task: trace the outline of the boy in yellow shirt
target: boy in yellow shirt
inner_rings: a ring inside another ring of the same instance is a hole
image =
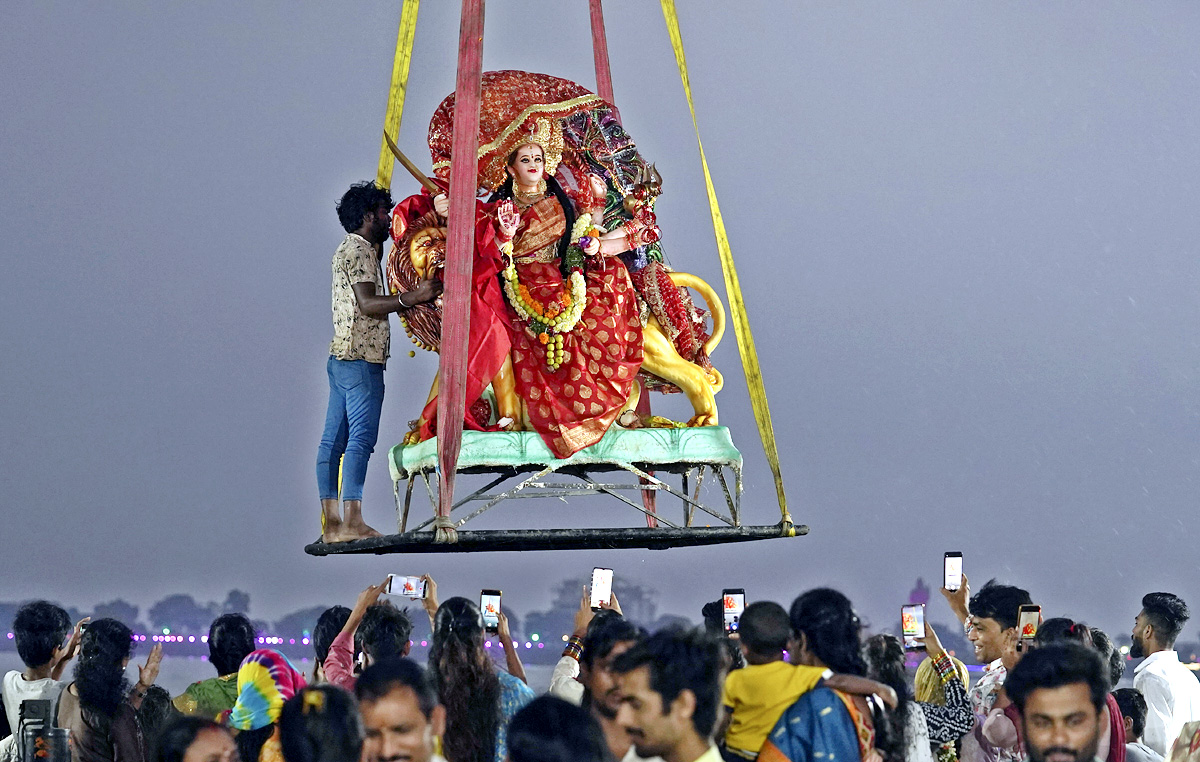
[[[772,602],[756,602],[747,606],[740,620],[738,635],[748,666],[729,673],[724,686],[723,698],[726,714],[722,727],[724,740],[722,754],[726,761],[754,760],[780,716],[804,693],[820,685],[847,693],[863,695],[875,694],[892,707],[896,706],[896,694],[889,686],[860,676],[840,674],[818,667],[790,664],[783,660],[791,629],[788,613],[779,604]]]

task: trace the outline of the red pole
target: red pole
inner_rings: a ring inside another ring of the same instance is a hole
[[[591,25],[597,85],[596,93],[613,106],[614,115],[620,122],[620,116],[615,104],[602,7],[602,0],[589,0]]]
[[[462,0],[459,53],[455,95],[454,124],[452,137],[447,251],[444,281],[442,342],[440,356],[437,425],[439,471],[440,475],[437,528],[438,540],[453,542],[456,538],[449,522],[465,409],[465,389],[468,340],[477,176],[477,158],[482,65],[482,43],[484,24],[484,0]]]

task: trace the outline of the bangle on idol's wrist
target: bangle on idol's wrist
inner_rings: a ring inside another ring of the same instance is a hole
[[[407,309],[413,306],[405,302],[404,297],[406,293],[397,294],[398,299],[399,307],[403,309]]]

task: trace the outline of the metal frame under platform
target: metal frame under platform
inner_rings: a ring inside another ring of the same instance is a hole
[[[437,508],[437,453],[435,440],[392,448],[389,455],[397,515],[397,534],[330,545],[318,540],[304,548],[311,555],[636,548],[659,549],[761,540],[808,534],[807,526],[794,526],[788,517],[775,526],[743,526],[741,521],[742,461],[724,426],[669,430],[610,430],[600,442],[565,459],[555,458],[537,435],[530,432],[465,432],[456,473],[490,477],[484,485],[454,502],[450,514],[472,503],[483,503],[457,521],[437,521],[437,525],[452,532],[434,531]],[[462,526],[502,503],[517,498],[572,498],[607,495],[643,514],[645,526],[595,528],[463,530]],[[423,483],[433,514],[413,528],[408,528],[414,486]],[[660,493],[680,499],[683,520],[666,517],[644,495]],[[701,498],[701,489],[710,473],[721,497],[709,504]],[[670,486],[657,475],[678,474],[680,486]],[[696,526],[697,511],[716,526]]]
[[[315,542],[305,547],[307,554],[318,556],[348,554],[437,553],[500,551],[623,549],[644,548],[654,550],[762,540],[775,538],[800,536],[808,533],[808,526],[765,526],[669,528],[659,527],[528,530],[487,530],[459,531],[457,543],[435,543],[431,531],[415,532],[333,544]]]

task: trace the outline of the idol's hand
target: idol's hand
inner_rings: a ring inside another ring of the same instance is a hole
[[[592,195],[598,204],[603,204],[607,195],[607,184],[601,177],[595,174],[590,174],[588,180]]]
[[[434,209],[438,216],[444,218],[447,216],[449,205],[448,197],[444,194],[439,194],[433,198],[433,203]]]
[[[520,218],[514,204],[511,200],[504,200],[499,203],[496,209],[496,214],[497,224],[502,235],[507,240],[511,240],[515,234],[520,221]]]
[[[582,249],[585,254],[589,256],[594,256],[600,252],[600,239],[589,235],[589,242],[587,246]]]

